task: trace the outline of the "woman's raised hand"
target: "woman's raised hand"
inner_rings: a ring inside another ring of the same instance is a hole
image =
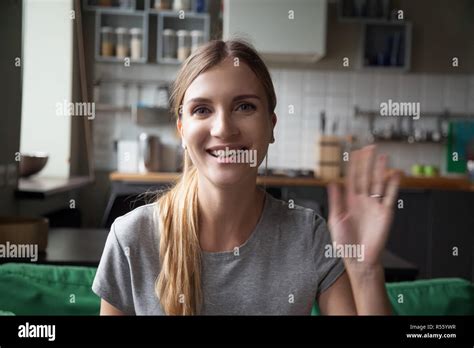
[[[355,151],[350,154],[348,171],[346,175],[345,188],[335,183],[329,185],[329,227],[333,241],[338,245],[356,245],[363,253],[362,257],[357,258],[344,256],[344,262],[349,272],[350,268],[363,269],[381,266],[381,255],[388,237],[393,217],[394,203],[397,197],[400,178],[398,173],[387,174],[387,155],[375,156],[375,146],[371,145]]]

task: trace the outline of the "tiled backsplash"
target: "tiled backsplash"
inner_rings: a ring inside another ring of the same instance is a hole
[[[380,103],[389,100],[407,102],[420,102],[421,116],[416,122],[417,127],[432,130],[436,125],[436,118],[423,117],[423,112],[442,112],[447,109],[453,113],[460,113],[472,116],[474,121],[474,76],[409,74],[369,72],[348,72],[278,69],[271,69],[272,75],[278,98],[277,110],[278,122],[275,133],[276,141],[269,149],[269,166],[279,168],[314,168],[315,144],[320,128],[320,112],[325,111],[327,119],[327,129],[331,130],[333,122],[337,122],[336,134],[341,135],[351,134],[357,136],[359,146],[368,142],[369,130],[368,118],[354,117],[354,107],[358,105],[359,109],[376,111],[380,109]],[[418,163],[438,165],[444,173],[444,146],[440,144],[420,143],[384,143],[379,144],[380,151],[388,153],[391,159],[391,165],[409,172],[411,164]],[[385,118],[377,122],[378,127],[397,122],[395,118]],[[291,106],[294,106],[294,113],[290,114]]]
[[[369,133],[368,120],[363,117],[354,117],[354,106],[367,110],[379,111],[381,102],[389,100],[407,102],[421,102],[421,118],[416,121],[419,128],[434,129],[436,123],[434,118],[423,118],[423,112],[441,112],[447,109],[455,113],[466,113],[474,117],[474,75],[436,75],[366,72],[348,72],[284,69],[271,69],[278,100],[276,111],[278,118],[275,134],[276,142],[270,146],[268,164],[271,168],[300,169],[314,169],[315,147],[316,138],[319,133],[321,111],[325,111],[327,119],[327,129],[331,130],[333,123],[337,122],[336,134],[341,135],[353,134],[358,138],[358,145],[366,144]],[[116,169],[116,155],[113,150],[113,141],[120,139],[136,139],[139,133],[143,131],[159,135],[164,143],[170,146],[179,144],[179,140],[174,134],[174,123],[169,126],[141,127],[133,123],[129,114],[123,112],[107,113],[99,112],[96,116],[94,131],[95,135],[96,163],[98,168],[112,170]],[[393,142],[380,144],[380,150],[389,154],[391,158],[391,166],[408,171],[415,162],[438,165],[444,173],[444,146],[439,144],[410,144]],[[96,64],[96,75],[103,78],[148,79],[172,81],[176,73],[176,67],[170,66],[143,65],[124,68],[109,64]],[[396,118],[385,118],[378,125],[391,124]]]

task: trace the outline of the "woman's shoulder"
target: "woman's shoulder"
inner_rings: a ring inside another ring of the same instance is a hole
[[[123,245],[133,245],[138,239],[141,243],[149,241],[156,238],[156,233],[158,225],[158,220],[156,219],[157,209],[157,202],[147,204],[136,208],[129,212],[115,219],[112,225],[111,229],[115,234],[119,242]]]

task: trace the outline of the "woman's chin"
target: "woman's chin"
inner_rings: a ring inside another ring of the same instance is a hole
[[[230,186],[235,185],[241,183],[244,179],[253,174],[251,170],[248,166],[244,166],[236,164],[225,164],[214,170],[208,172],[208,177],[211,182],[217,186]]]

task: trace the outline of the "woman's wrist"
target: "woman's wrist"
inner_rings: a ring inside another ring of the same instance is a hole
[[[384,280],[384,269],[382,263],[380,262],[369,264],[365,264],[362,262],[352,261],[348,261],[350,262],[345,262],[345,267],[351,282],[354,281],[359,282],[372,281],[382,279]]]
[[[357,265],[353,264],[346,268],[351,285],[358,315],[393,315],[390,302],[385,287],[385,278],[383,265],[379,262],[378,264],[364,265]]]

